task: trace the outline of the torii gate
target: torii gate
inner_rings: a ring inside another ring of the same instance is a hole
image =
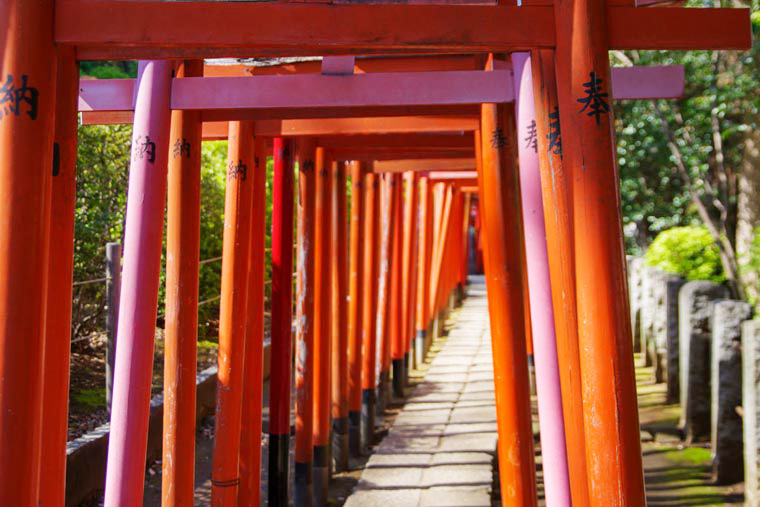
[[[335,102],[352,103],[354,91],[351,77],[342,82],[320,74],[302,75],[295,79],[281,78],[274,81],[270,78],[264,79],[232,77],[236,75],[256,74],[258,67],[224,66],[207,66],[206,75],[220,74],[227,78],[221,81],[242,91],[215,102],[215,107],[229,117],[259,117],[261,113],[284,103],[278,97],[291,95],[290,86],[299,91],[305,82],[320,93],[312,92],[309,97],[300,96],[300,105],[313,114],[323,111],[327,114],[344,111]],[[374,77],[355,87],[373,103],[388,103],[385,109],[375,110],[380,112],[399,107],[428,107],[427,112],[439,112],[428,109],[435,102],[449,103],[457,100],[463,102],[488,100],[489,88],[477,85],[484,74],[477,71],[464,71],[469,79],[476,81],[466,96],[456,91],[445,97],[445,92],[458,83],[459,73],[419,72],[411,79],[406,75],[392,72],[398,64],[398,60],[384,59],[384,69],[391,72]],[[355,135],[348,137],[317,138],[316,144],[333,151],[333,158],[355,159],[368,158],[372,160],[383,158],[383,151],[373,151],[370,147],[380,150],[387,149],[387,155],[394,157],[429,156],[425,149],[435,149],[446,151],[445,156],[472,156],[472,136],[392,134],[374,135]],[[612,69],[613,96],[620,99],[653,98],[666,98],[680,95],[683,88],[683,67],[634,67]],[[80,108],[87,112],[86,121],[91,122],[100,116],[101,120],[112,121],[113,116],[105,116],[97,111],[113,112],[122,108],[129,111],[132,107],[133,85],[131,80],[114,80],[98,81],[88,80],[81,83]],[[556,404],[550,403],[544,387],[540,388],[542,407],[542,413],[547,414],[542,420],[543,434],[551,434],[551,428],[559,428],[560,440],[553,446],[545,444],[543,449],[547,459],[547,495],[552,498],[554,477],[566,476],[568,472],[552,471],[551,463],[565,463],[564,450],[564,435],[558,395],[559,382],[546,382],[541,370],[538,382],[540,386],[553,384]],[[193,96],[204,96],[208,93],[189,94],[185,85],[173,87],[179,94],[175,101],[174,94],[172,100],[176,107],[193,110],[202,107],[202,103],[187,99]],[[449,76],[453,76],[454,84],[442,88],[433,96],[425,95],[423,99],[417,98],[427,92],[417,93],[420,83],[432,84]],[[220,79],[196,78],[193,85],[200,89],[221,89]],[[348,97],[339,95],[339,99],[330,102],[324,98],[325,90],[334,95],[337,83],[339,89],[351,89]],[[392,102],[385,99],[388,80],[398,82],[397,89],[390,94]],[[391,170],[410,169],[407,164],[389,161]],[[539,357],[548,349],[547,357],[557,357],[552,347],[541,346]],[[336,57],[330,57],[321,62],[323,75]],[[205,109],[201,114],[214,118],[220,117],[216,109]],[[314,130],[308,133],[314,134],[320,132],[319,127],[325,120],[311,121]],[[377,60],[367,59],[361,61],[368,70],[375,67]],[[435,161],[422,160],[417,163],[428,169],[435,166]],[[355,63],[352,57],[348,62],[350,70],[344,68],[344,79],[353,69]],[[276,97],[272,99],[267,91],[267,87],[277,85]],[[368,106],[366,101],[354,103],[363,114]],[[471,169],[475,169],[475,159],[461,160]],[[440,175],[430,179],[463,179],[451,174],[447,177]],[[460,128],[466,131],[473,127],[463,119]],[[530,232],[530,236],[544,237],[543,226],[540,231]],[[415,154],[404,153],[413,146],[423,151]],[[469,173],[469,181],[460,182],[475,184],[475,173]],[[549,345],[554,343],[553,330],[550,336],[543,332],[538,336],[549,336]],[[278,67],[263,67],[265,71],[276,74]],[[549,419],[552,413],[558,414],[559,425]],[[535,298],[540,288],[532,287],[530,297]],[[291,109],[279,108],[280,114],[288,116]],[[435,59],[418,59],[418,62],[438,63]],[[316,71],[315,62],[308,62],[309,71]],[[278,467],[273,466],[269,476],[277,476]],[[381,377],[378,393],[382,393],[385,380]],[[554,459],[554,448],[559,449],[561,456]],[[213,138],[226,138],[226,134],[218,133]],[[290,69],[286,74],[295,73],[302,69]],[[464,62],[471,65],[470,59],[461,59],[458,63]],[[234,110],[233,105],[239,105],[244,111]],[[351,151],[345,151],[351,146],[362,146]],[[529,271],[534,270],[533,263],[528,262]],[[304,115],[303,110],[297,109],[297,115]],[[375,171],[384,172],[379,164]],[[435,129],[442,128],[436,123],[432,123]],[[556,359],[551,369],[557,370]],[[366,93],[363,86],[368,86],[370,93]],[[534,303],[532,310],[537,311],[538,305]],[[389,128],[394,128],[393,122],[388,122]],[[282,135],[284,128],[274,134]],[[446,163],[457,162],[443,158]],[[425,346],[419,345],[416,350],[422,350]],[[504,74],[504,70],[490,74]],[[373,423],[368,420],[367,425],[372,427]],[[455,154],[457,150],[462,151],[461,155]],[[417,128],[426,128],[421,123]],[[461,149],[469,145],[468,151]],[[451,152],[442,148],[452,148]],[[366,413],[374,413],[368,408]],[[438,272],[440,267],[432,271]]]
[[[180,58],[205,54],[246,54],[258,48],[273,48],[282,53],[438,51],[501,51],[517,47],[557,48],[559,112],[572,129],[562,129],[565,168],[570,171],[583,159],[585,172],[573,181],[573,200],[561,188],[553,190],[557,197],[574,206],[574,233],[558,229],[565,252],[576,252],[575,275],[581,295],[596,281],[596,290],[578,300],[581,326],[579,338],[592,357],[580,357],[591,364],[612,364],[587,385],[585,404],[601,403],[609,411],[593,422],[602,435],[587,452],[596,469],[607,471],[615,479],[589,481],[592,505],[614,505],[643,503],[638,438],[632,439],[633,422],[620,419],[621,406],[633,396],[632,371],[629,361],[625,305],[620,224],[609,118],[607,112],[579,118],[577,101],[609,79],[607,47],[681,48],[716,43],[716,47],[741,48],[749,46],[748,31],[734,29],[739,24],[747,25],[746,11],[711,9],[708,16],[684,9],[638,9],[581,1],[555,3],[556,21],[549,6],[467,6],[325,6],[128,3],[59,0],[54,21],[52,4],[42,5],[10,0],[0,3],[5,32],[13,35],[3,38],[4,71],[19,83],[11,111],[1,122],[0,187],[3,244],[0,301],[4,325],[0,341],[3,360],[2,417],[3,438],[14,438],[13,445],[3,445],[0,466],[8,486],[0,488],[0,500],[17,505],[34,504],[39,475],[35,458],[39,443],[40,380],[33,377],[27,386],[10,388],[8,378],[20,378],[16,369],[41,364],[46,268],[48,163],[52,155],[38,146],[52,146],[52,66],[54,41],[77,45],[80,58],[143,56]],[[515,197],[500,185],[499,175],[514,180],[500,134],[482,142],[484,154],[482,171],[484,216],[492,258],[487,261],[493,274],[520,273],[520,250],[520,240],[509,245],[498,224],[514,225],[519,232],[519,215],[504,214],[504,202],[514,206]],[[502,473],[503,482],[518,476],[504,502],[527,506],[534,502],[525,445],[502,443],[500,454],[511,450],[526,458]],[[504,301],[510,320],[494,329],[514,335],[521,331],[521,280],[511,280],[518,288],[510,299],[496,291],[495,301]],[[484,106],[484,132],[492,133],[511,124],[498,117],[495,107]],[[513,418],[525,402],[519,399],[511,407],[503,399],[499,411]],[[349,28],[339,34],[319,29],[328,18]],[[592,252],[608,252],[611,266],[597,266]],[[18,244],[31,244],[33,253],[18,254],[9,249]],[[606,442],[615,442],[616,453],[608,453],[603,447]],[[18,335],[30,337],[22,345],[13,341]],[[520,358],[519,346],[505,355]],[[159,65],[162,77],[168,83],[168,71]],[[608,207],[597,210],[600,196]],[[638,29],[648,34],[642,43]],[[55,22],[55,36],[48,30]],[[207,27],[226,27],[226,32]],[[20,25],[30,30],[14,31]]]

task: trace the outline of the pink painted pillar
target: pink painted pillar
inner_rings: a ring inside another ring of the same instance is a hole
[[[529,53],[512,53],[512,61],[514,70],[517,110],[517,128],[520,180],[530,301],[530,307],[540,431],[546,503],[547,507],[569,507],[571,502],[566,451],[563,413],[548,262],[540,176],[534,98]]]
[[[131,153],[118,328],[104,506],[109,507],[129,507],[142,505],[151,388],[154,341],[161,260],[164,209],[166,196],[170,114],[169,104],[173,63],[166,61],[140,61],[138,70]]]

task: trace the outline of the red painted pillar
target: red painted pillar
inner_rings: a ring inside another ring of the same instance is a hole
[[[68,405],[73,267],[77,145],[77,117],[79,72],[73,48],[58,48],[57,56],[56,106],[52,188],[50,214],[47,302],[46,311],[41,459],[40,464],[40,479],[39,506],[62,506],[65,501],[66,453],[68,422]]]
[[[196,363],[200,244],[201,121],[199,112],[174,110],[172,114],[170,137],[168,179],[165,327],[163,436],[162,485],[162,506],[167,507],[192,504],[194,496],[195,463]],[[203,76],[203,60],[181,63],[176,75],[180,77]]]
[[[525,507],[536,505],[536,490],[533,441],[530,411],[530,399],[525,331],[525,315],[523,282],[524,251],[518,171],[515,162],[514,106],[503,104],[483,104],[481,113],[482,155],[479,171],[479,189],[485,235],[485,262],[494,363],[494,373],[499,443],[498,451],[503,506]]]
[[[390,333],[393,385],[394,395],[399,398],[404,397],[405,374],[404,357],[405,353],[404,346],[404,322],[403,299],[404,295],[403,278],[403,211],[402,207],[403,199],[403,182],[401,174],[392,174],[392,184],[393,200],[392,231],[393,239],[392,244],[390,306]]]
[[[326,505],[328,496],[329,472],[329,461],[331,389],[331,341],[330,302],[331,298],[330,281],[331,253],[330,249],[331,209],[330,201],[331,191],[331,179],[330,162],[326,160],[324,147],[317,147],[315,157],[315,172],[316,178],[314,203],[314,258],[315,265],[314,288],[315,299],[314,308],[314,416],[313,424],[314,468],[314,503],[317,507]]]
[[[554,5],[557,37],[556,72],[564,167],[569,173],[574,242],[579,349],[583,351],[580,358],[588,469],[595,472],[588,474],[591,506],[644,506],[645,498],[629,310],[618,169],[616,164],[611,85],[608,52],[607,4],[602,0],[558,0]]]
[[[385,410],[389,395],[390,379],[390,319],[391,261],[393,246],[393,233],[392,228],[395,203],[393,197],[395,184],[392,174],[386,174],[379,177],[381,187],[379,217],[380,224],[379,233],[379,251],[377,279],[378,286],[377,297],[376,329],[377,357],[379,365],[379,374],[376,399],[378,413],[382,414]]]
[[[14,85],[21,98],[3,108],[0,120],[0,478],[0,505],[27,507],[37,506],[40,463],[43,346],[45,327],[45,309],[48,260],[47,240],[48,236],[52,149],[54,137],[55,95],[55,55],[52,30],[54,1],[2,0],[0,4],[0,54],[2,58],[2,86]]]
[[[254,143],[254,161],[251,174],[252,194],[251,214],[250,255],[248,278],[248,302],[242,416],[240,447],[240,486],[237,505],[241,507],[260,507],[261,473],[261,444],[262,422],[264,316],[265,294],[264,286],[265,270],[266,214],[266,190],[267,148],[265,139],[257,137]]]
[[[362,363],[361,367],[362,387],[361,428],[361,446],[365,451],[371,446],[374,438],[376,391],[376,344],[375,340],[377,299],[377,275],[377,240],[379,235],[377,229],[379,178],[369,169],[364,177],[364,230],[362,298]]]
[[[351,203],[349,269],[348,346],[348,391],[349,413],[349,445],[352,456],[357,457],[361,455],[360,433],[362,402],[362,372],[363,314],[362,299],[363,295],[364,219],[365,212],[364,199],[364,175],[365,169],[360,162],[353,161],[351,165]]]
[[[580,354],[578,343],[577,308],[575,294],[575,281],[572,215],[570,207],[568,174],[563,165],[555,73],[554,50],[536,50],[531,56],[537,125],[537,131],[548,257],[555,322],[555,329],[560,378],[566,434],[573,437],[566,440],[571,496],[574,505],[589,505],[589,500],[580,365]]]
[[[331,284],[331,302],[332,402],[331,410],[333,439],[332,444],[332,454],[336,471],[348,470],[348,450],[349,414],[348,397],[349,393],[348,348],[348,277],[349,271],[346,262],[348,251],[347,245],[346,192],[346,163],[334,161],[331,167],[333,183],[331,187],[331,250],[330,262]]]
[[[418,225],[419,229],[418,240],[417,279],[416,311],[415,315],[416,325],[416,333],[414,346],[415,366],[419,368],[424,360],[426,339],[429,326],[429,315],[428,304],[430,277],[430,255],[432,211],[431,194],[429,178],[424,176],[419,178],[419,214]]]
[[[212,505],[222,507],[236,505],[240,480],[239,469],[240,436],[244,374],[244,360],[248,303],[248,276],[250,249],[252,184],[251,173],[255,169],[253,127],[253,122],[229,122],[229,135],[225,213],[219,331],[218,373],[212,481]]]
[[[279,137],[273,139],[272,239],[271,345],[269,447],[268,495],[269,505],[285,505],[289,504],[288,491],[289,483],[288,476],[290,429],[291,352],[292,346],[292,301],[294,202],[294,144],[292,140]]]
[[[409,355],[415,328],[416,285],[417,269],[417,227],[418,217],[417,200],[418,196],[417,179],[414,172],[408,170],[403,177],[405,182],[404,197],[403,234],[402,283],[403,297],[402,301],[403,323],[404,384],[407,383],[410,364]]]
[[[108,456],[104,505],[135,506],[142,505],[153,363],[153,353],[161,260],[164,208],[166,200],[168,152],[170,126],[170,94],[173,63],[164,61],[142,61],[139,65],[132,141],[122,275]]]
[[[315,317],[314,312],[315,286],[315,189],[316,185],[315,164],[315,142],[310,139],[299,140],[298,152],[299,170],[299,192],[297,234],[297,267],[295,373],[296,400],[295,405],[295,452],[294,505],[298,507],[311,506],[313,497],[313,408],[314,358]]]

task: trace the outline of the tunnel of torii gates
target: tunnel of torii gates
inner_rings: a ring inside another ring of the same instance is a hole
[[[0,0],[1,67],[0,117],[0,506],[64,505],[77,121],[79,110],[85,123],[133,123],[133,134],[105,500],[107,507],[142,504],[164,209],[167,213],[166,336],[163,479],[163,505],[192,505],[195,425],[195,364],[199,247],[200,144],[202,139],[229,139],[220,315],[218,382],[211,499],[213,506],[259,505],[264,287],[265,184],[264,157],[274,156],[272,254],[269,505],[287,505],[289,476],[296,506],[324,503],[329,454],[340,469],[350,453],[362,453],[374,435],[374,405],[403,390],[407,369],[420,360],[453,294],[460,292],[466,277],[466,227],[476,206],[487,286],[493,350],[502,504],[512,506],[537,505],[527,350],[532,336],[547,505],[645,506],[611,99],[669,98],[681,94],[684,70],[670,67],[610,69],[608,49],[747,49],[752,44],[748,9],[687,9],[675,4],[637,5],[627,0],[571,0],[423,5],[263,2],[122,2],[115,0]],[[77,60],[140,59],[137,80],[79,81]],[[324,55],[323,59],[271,66],[203,66],[204,58],[284,57]],[[288,470],[291,367],[295,367],[295,470]],[[346,184],[350,172],[350,218]]]

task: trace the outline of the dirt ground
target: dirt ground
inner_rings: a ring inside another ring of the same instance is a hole
[[[92,430],[108,421],[108,413],[105,400],[105,364],[106,334],[99,334],[85,341],[74,344],[72,348],[70,372],[68,441],[74,439]],[[159,394],[163,388],[164,335],[162,329],[157,328],[154,352],[154,359],[152,393]],[[216,363],[217,359],[217,344],[209,341],[198,342],[198,372]]]

